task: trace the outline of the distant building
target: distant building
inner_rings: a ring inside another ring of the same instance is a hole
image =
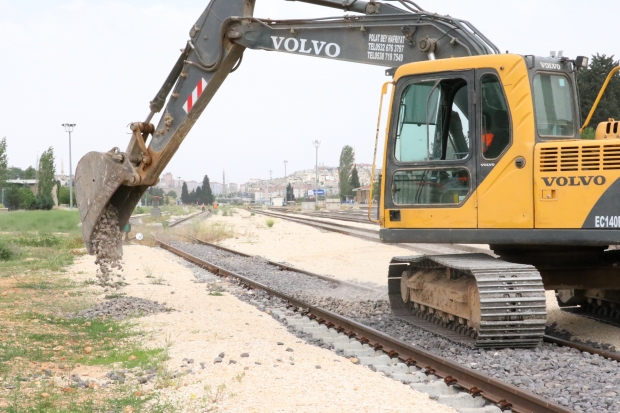
[[[283,197],[271,197],[270,201],[271,199],[270,205],[273,206],[284,206],[285,204],[285,198]]]
[[[228,186],[228,193],[235,193],[239,191],[238,186],[236,183],[229,183]]]
[[[199,183],[197,181],[193,180],[189,181],[185,181],[185,182],[187,185],[188,191],[191,192],[192,190],[196,190],[196,189],[199,185]]]
[[[210,181],[210,185],[212,193],[215,195],[221,195],[222,193],[222,184],[218,182],[216,182]]]
[[[163,175],[162,176],[160,181],[163,182],[165,187],[175,187],[175,181],[172,173],[166,173]]]
[[[14,179],[5,181],[9,184],[19,185],[25,187],[27,186],[32,192],[36,195],[38,191],[38,180],[34,179]]]
[[[355,194],[355,202],[359,204],[368,204],[369,200],[370,190],[370,186],[368,185],[369,186],[365,186],[358,188],[353,189],[353,190]]]

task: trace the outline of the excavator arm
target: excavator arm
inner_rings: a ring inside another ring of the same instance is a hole
[[[156,184],[165,167],[228,75],[239,67],[245,48],[290,53],[388,67],[425,60],[498,53],[498,49],[471,24],[454,18],[425,12],[409,0],[398,0],[404,9],[386,3],[349,0],[296,0],[363,14],[319,19],[281,20],[260,19],[253,16],[255,0],[212,0],[195,24],[190,29],[188,42],[160,90],[150,104],[150,112],[145,121],[131,123],[132,136],[125,152],[116,147],[106,153],[90,152],[81,159],[77,166],[75,182],[78,205],[82,221],[82,233],[89,253],[94,253],[91,240],[97,223],[108,206],[113,206],[118,211],[119,225],[124,226],[146,189]],[[154,115],[164,110],[156,127],[151,122]]]

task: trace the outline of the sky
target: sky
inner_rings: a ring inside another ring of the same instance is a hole
[[[188,38],[188,32],[209,2],[202,0],[0,0],[0,137],[6,137],[10,165],[25,168],[35,164],[37,155],[51,146],[57,158],[57,173],[63,160],[65,173],[69,173],[69,144],[62,123],[77,123],[72,138],[72,167],[87,151],[105,152],[116,146],[124,151],[130,138],[128,124],[146,119],[149,104],[175,63]],[[220,181],[225,168],[227,182],[243,183],[252,178],[268,179],[272,169],[274,178],[284,176],[284,160],[288,161],[287,172],[313,168],[316,159],[312,140],[320,140],[319,163],[336,167],[343,145],[354,146],[358,163],[372,163],[379,98],[382,84],[389,79],[379,67],[246,49],[241,69],[229,76],[165,170],[185,179],[201,181],[206,173],[212,181]],[[571,0],[521,0],[513,2],[493,0],[419,0],[418,4],[427,10],[468,20],[497,45],[502,52],[548,56],[551,50],[563,50],[567,57],[600,53],[620,57],[620,44],[614,31],[617,24],[617,0],[591,0],[587,4]],[[255,16],[266,18],[305,18],[343,15],[339,10],[282,0],[256,0]]]

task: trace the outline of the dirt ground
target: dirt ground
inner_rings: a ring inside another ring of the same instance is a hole
[[[387,268],[392,257],[399,256],[415,255],[413,251],[390,245],[385,245],[363,240],[332,232],[317,229],[278,218],[272,218],[276,222],[270,229],[266,223],[268,217],[243,210],[233,216],[214,215],[208,219],[217,222],[226,222],[233,225],[237,237],[224,240],[221,245],[250,254],[262,256],[276,262],[286,263],[316,273],[333,276],[339,279],[367,282],[382,286],[387,284]],[[359,224],[371,228],[367,224]]]
[[[158,248],[133,245],[125,247],[124,256],[126,281],[130,284],[122,289],[127,295],[163,302],[176,311],[137,319],[138,327],[148,332],[144,344],[149,347],[168,347],[170,359],[166,366],[171,371],[185,371],[183,359],[194,359],[194,363],[188,366],[194,372],[173,380],[160,390],[168,400],[179,404],[183,411],[202,411],[207,408],[229,412],[334,412],[351,411],[374,412],[452,412],[454,411],[431,400],[425,395],[336,355],[331,351],[303,343],[270,316],[226,293],[222,296],[209,296],[203,284],[195,283],[192,271],[181,264],[175,256]],[[70,276],[78,281],[84,281],[94,276],[95,268],[92,257],[86,256],[78,259],[69,270]],[[222,352],[226,353],[223,362],[215,364],[214,359]],[[243,353],[250,353],[248,358],[239,357]],[[237,364],[228,364],[232,358]],[[288,346],[294,352],[286,352]]]

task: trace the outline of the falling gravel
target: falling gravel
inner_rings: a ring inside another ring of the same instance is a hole
[[[119,226],[118,210],[109,203],[94,228],[91,240],[96,257],[95,264],[99,265],[99,270],[96,276],[98,285],[105,287],[119,289],[122,284],[122,274],[120,274],[122,267],[120,261],[122,257],[122,233]],[[116,275],[117,280],[113,280],[114,276],[113,272],[115,269],[119,271]]]
[[[136,297],[122,297],[107,300],[89,309],[82,310],[77,313],[75,317],[84,318],[99,318],[104,317],[119,320],[131,317],[139,317],[154,314],[161,312],[168,312],[171,310],[165,306],[165,303],[161,304],[156,301],[149,300]]]
[[[620,412],[620,367],[618,362],[573,349],[544,343],[533,349],[475,349],[458,344],[416,327],[392,315],[383,292],[374,297],[369,297],[374,293],[346,287],[339,287],[335,284],[298,273],[279,270],[259,257],[242,257],[206,246],[176,242],[175,246],[189,253],[259,282],[307,303],[344,315],[405,342],[456,362],[466,367],[500,379],[517,387],[534,393],[579,412]],[[235,288],[235,293],[241,299],[263,309],[273,307],[278,300],[263,291]],[[327,344],[314,343],[323,346]]]

